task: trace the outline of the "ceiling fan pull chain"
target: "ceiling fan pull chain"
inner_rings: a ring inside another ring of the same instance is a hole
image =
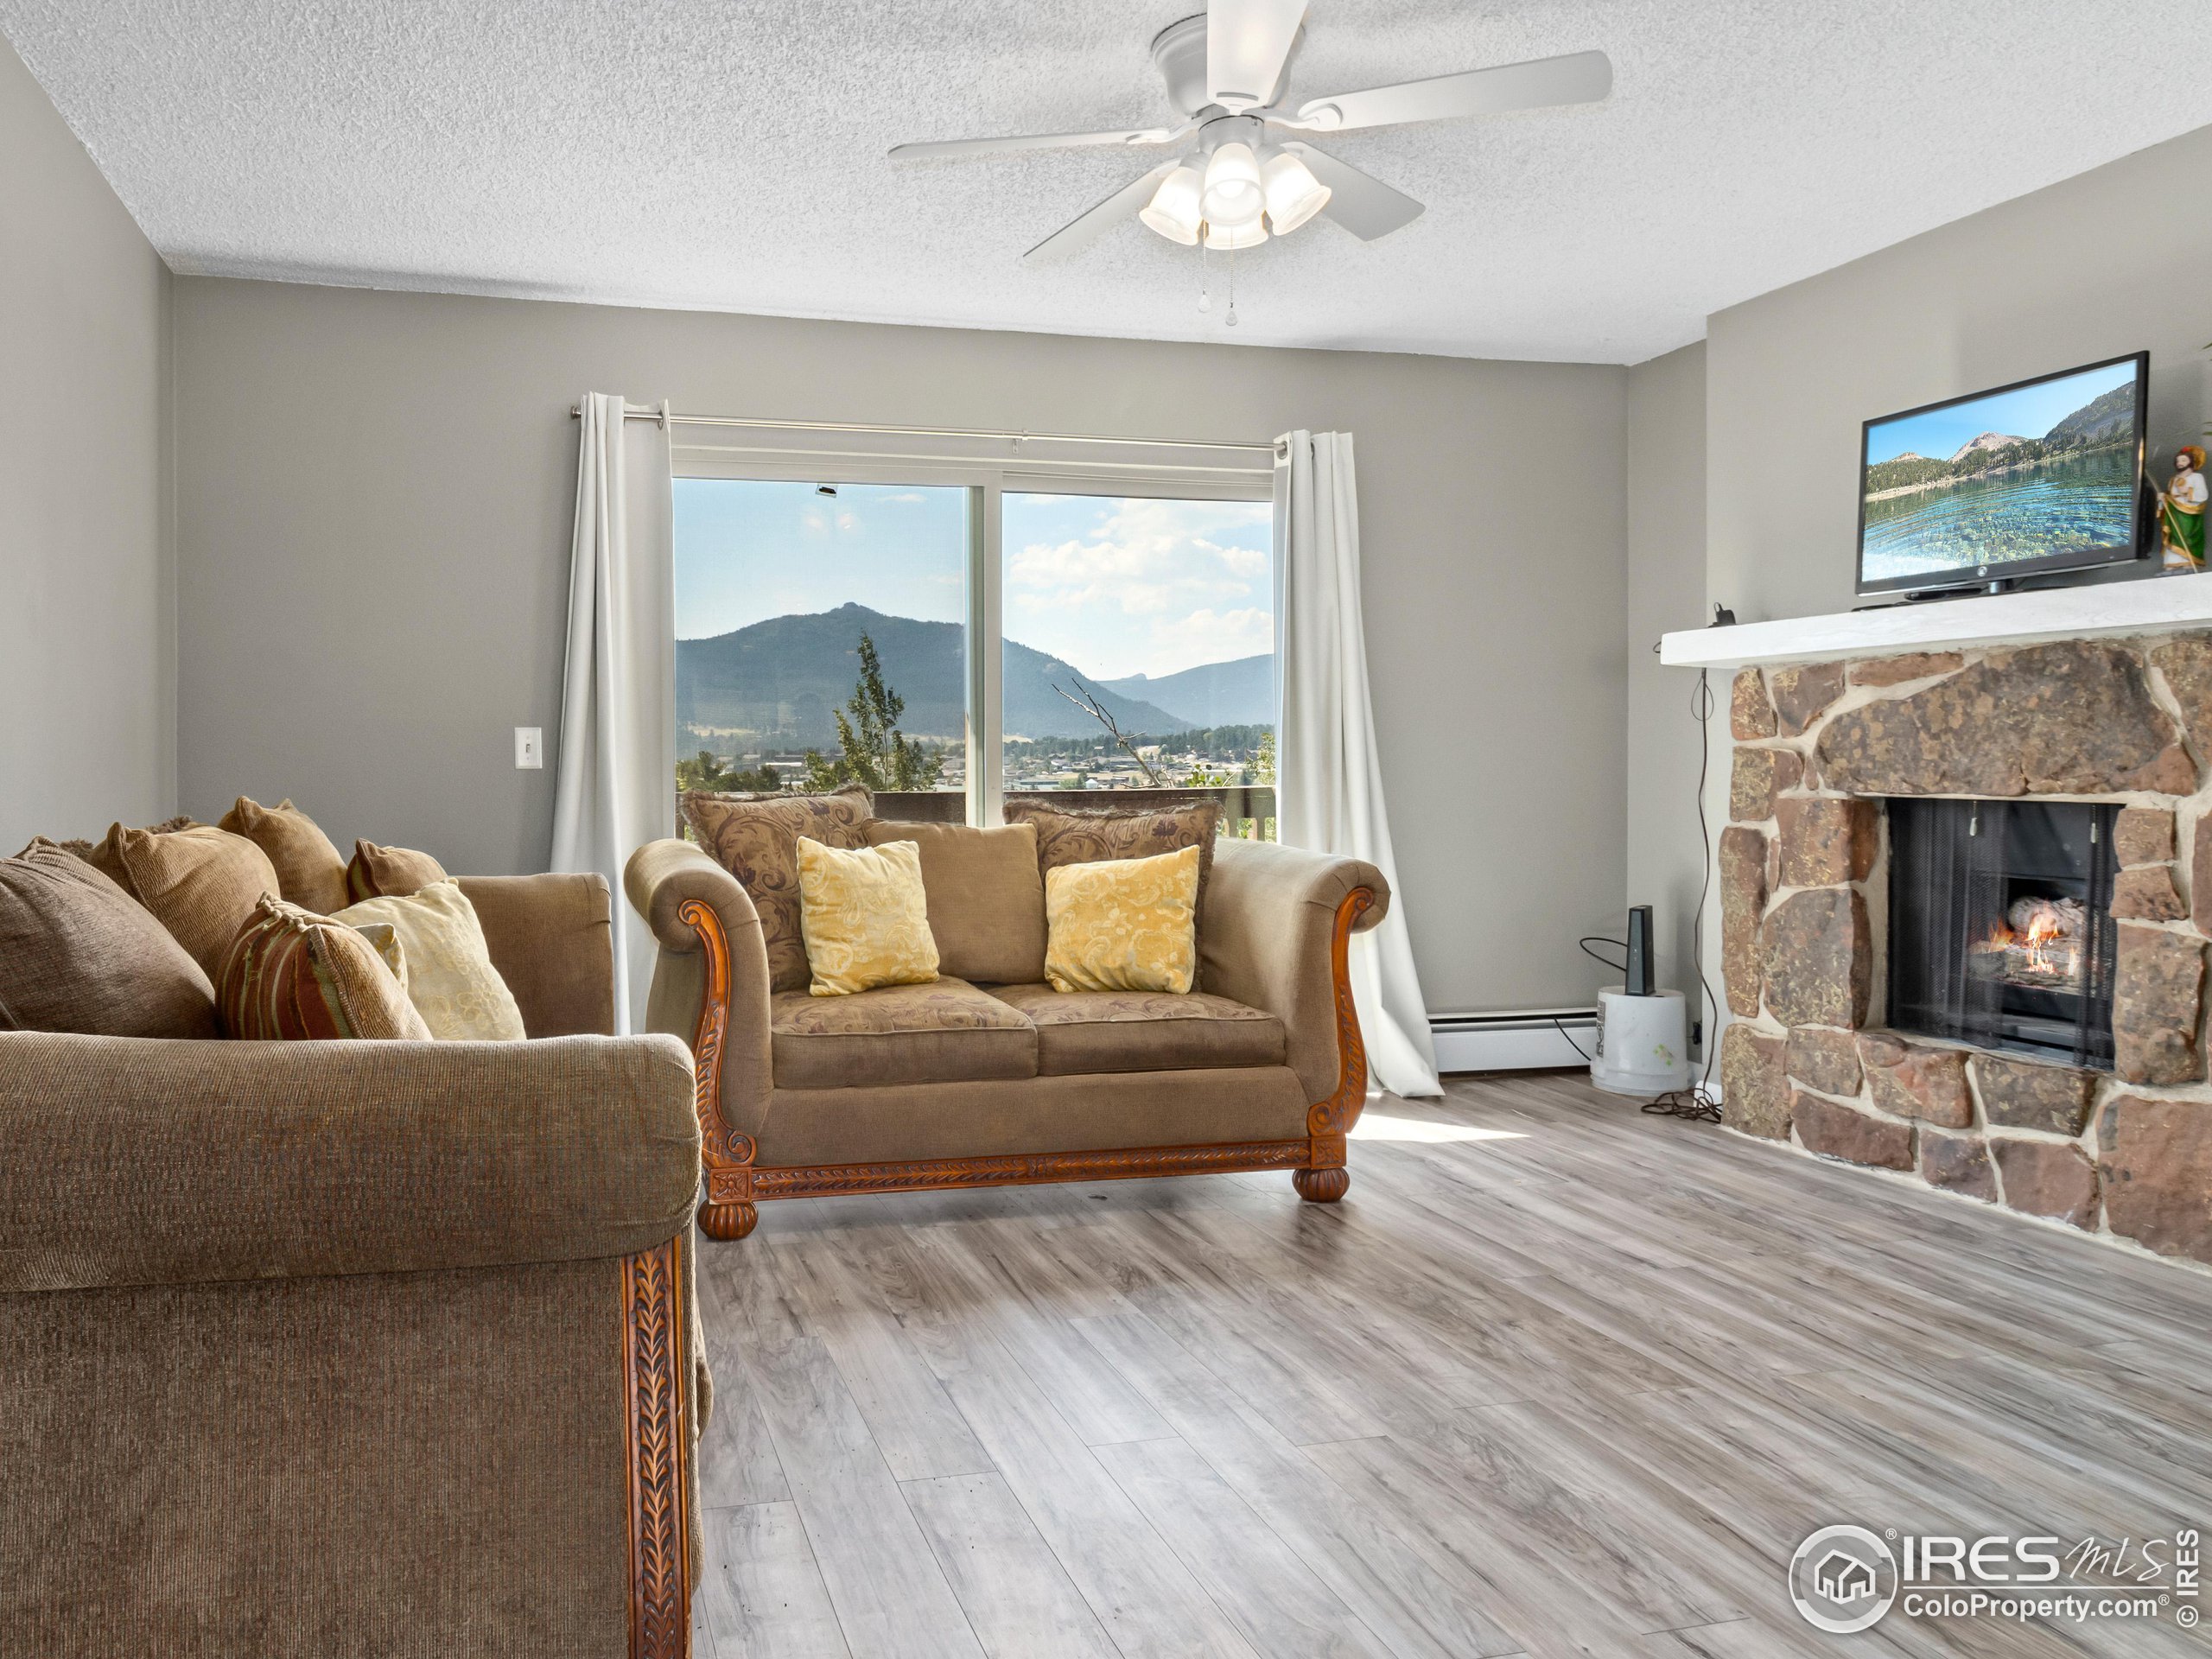
[[[1224,321],[1226,327],[1234,327],[1239,324],[1236,308],[1235,283],[1236,250],[1232,247],[1229,253],[1228,264],[1229,272],[1227,280],[1228,301]]]
[[[1197,308],[1202,314],[1211,312],[1211,303],[1208,283],[1207,251],[1203,226],[1197,243],[1199,272],[1199,289]]]

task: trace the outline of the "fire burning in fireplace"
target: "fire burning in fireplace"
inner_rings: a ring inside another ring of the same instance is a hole
[[[2109,1070],[2114,1052],[2111,1019],[2118,941],[2109,905],[2118,870],[2113,836],[2120,808],[2103,803],[1898,798],[1885,807],[1890,838],[1888,974],[1890,1023],[1897,1029],[1974,1046],[2065,1058],[2075,1066]]]
[[[1970,966],[1974,974],[2037,989],[2073,988],[2081,979],[2085,916],[2082,901],[2071,897],[2022,897],[2010,905],[2005,922],[1993,925],[1987,938],[1973,947]]]

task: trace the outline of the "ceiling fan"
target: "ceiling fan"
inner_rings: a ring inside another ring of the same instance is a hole
[[[889,151],[897,159],[958,157],[1027,149],[1112,145],[1137,149],[1190,146],[1094,206],[1025,252],[1025,263],[1075,253],[1130,214],[1172,241],[1215,249],[1249,248],[1324,213],[1363,240],[1373,241],[1402,227],[1422,213],[1424,205],[1303,141],[1306,136],[1595,101],[1610,92],[1612,69],[1604,52],[1591,50],[1318,98],[1293,100],[1285,96],[1291,63],[1302,38],[1307,0],[1212,0],[1208,10],[1172,24],[1153,41],[1151,54],[1184,120],[1171,127],[1031,135],[903,143]]]

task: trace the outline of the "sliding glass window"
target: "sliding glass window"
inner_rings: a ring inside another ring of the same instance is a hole
[[[680,478],[674,481],[677,787],[727,791],[830,789],[856,781],[877,793],[886,817],[960,820],[965,814],[968,759],[967,685],[971,490],[944,486],[822,485],[756,480]]]
[[[677,787],[727,791],[803,791],[865,784],[885,817],[988,823],[999,819],[1001,792],[1047,793],[1075,805],[1131,804],[1203,793],[1224,803],[1224,834],[1273,838],[1276,685],[1273,517],[1268,501],[1014,488],[1015,478],[886,483],[879,468],[868,482],[687,476],[675,481]]]
[[[1007,492],[1002,498],[1002,780],[1006,792],[1051,791],[1090,804],[1143,804],[1162,790],[1215,793],[1224,804],[1224,833],[1273,838],[1276,690],[1271,506],[1267,502]]]

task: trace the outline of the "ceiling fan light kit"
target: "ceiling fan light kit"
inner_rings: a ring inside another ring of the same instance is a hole
[[[1198,242],[1203,220],[1202,206],[1203,172],[1193,162],[1185,159],[1162,181],[1148,204],[1140,210],[1139,218],[1148,227],[1170,240],[1188,247]]]
[[[1265,201],[1257,158],[1251,146],[1235,138],[1217,143],[1207,160],[1202,202],[1203,215],[1210,226],[1236,230],[1258,222],[1264,210]]]
[[[1152,56],[1183,119],[1176,126],[927,142],[894,146],[893,158],[949,157],[1078,145],[1195,146],[1114,193],[1028,250],[1027,264],[1073,254],[1129,216],[1178,245],[1232,250],[1254,246],[1325,214],[1363,241],[1375,241],[1418,218],[1422,204],[1302,140],[1306,136],[1599,101],[1611,90],[1611,67],[1604,52],[1585,51],[1298,101],[1286,96],[1291,69],[1304,34],[1308,0],[1213,0],[1207,11],[1169,25],[1153,41]]]
[[[1224,226],[1208,221],[1205,227],[1205,245],[1209,251],[1237,251],[1257,246],[1268,239],[1269,232],[1263,218],[1255,218],[1245,224],[1237,226]]]
[[[1325,209],[1332,194],[1297,156],[1280,149],[1272,149],[1261,164],[1268,222],[1279,236],[1296,230]]]

